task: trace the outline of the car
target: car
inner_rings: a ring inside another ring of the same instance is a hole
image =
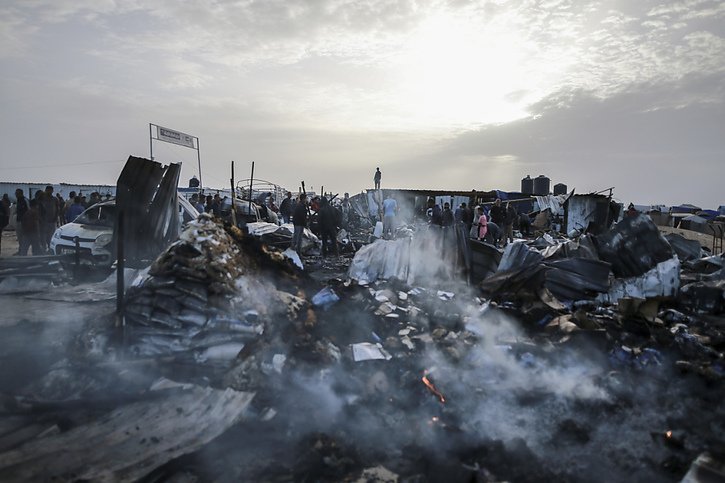
[[[51,239],[50,249],[54,254],[58,255],[76,252],[76,241],[77,239],[79,253],[83,262],[101,266],[110,266],[114,261],[113,251],[111,246],[116,215],[116,203],[114,199],[95,204],[84,211],[72,222],[57,228]],[[182,224],[198,217],[198,212],[184,197],[179,197],[179,220]]]

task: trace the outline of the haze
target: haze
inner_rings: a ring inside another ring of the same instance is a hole
[[[521,176],[544,174],[582,193],[615,187],[615,196],[624,202],[673,204],[689,202],[708,208],[725,204],[722,186],[725,174],[725,3],[719,0],[654,1],[516,0],[477,1],[253,1],[28,0],[3,2],[0,8],[0,98],[2,102],[0,180],[20,182],[114,183],[128,155],[149,156],[149,122],[200,137],[204,186],[228,187],[230,160],[236,160],[237,177],[248,177],[251,160],[256,162],[255,176],[295,189],[303,179],[312,188],[354,193],[371,186],[376,165],[383,171],[382,187],[444,189],[519,190]],[[154,158],[162,162],[183,161],[183,180],[197,172],[195,151],[155,141]]]

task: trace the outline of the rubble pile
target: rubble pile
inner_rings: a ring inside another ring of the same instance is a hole
[[[497,268],[478,285],[465,284],[465,256],[445,253],[460,242],[451,230],[446,240],[427,230],[409,239],[377,241],[358,251],[346,276],[319,283],[251,237],[202,217],[191,225],[133,286],[127,299],[127,360],[117,358],[123,344],[98,337],[93,360],[78,354],[5,402],[0,424],[0,472],[42,479],[104,478],[75,464],[45,464],[30,471],[32,453],[43,446],[41,461],[51,462],[61,449],[95,462],[109,455],[103,444],[80,444],[81,436],[110,430],[120,435],[110,479],[217,481],[679,481],[696,464],[715,468],[725,455],[723,390],[725,337],[722,257],[696,257],[694,247],[667,241],[643,219],[628,220],[595,237],[555,239],[548,235],[511,245],[482,266]],[[43,411],[42,423],[28,431],[26,415]],[[71,417],[70,408],[91,408]],[[195,439],[195,418],[203,422]]]
[[[127,293],[125,315],[127,324],[126,333],[131,352],[139,356],[191,352],[202,361],[208,358],[227,360],[232,359],[242,348],[245,342],[261,334],[265,328],[260,320],[272,313],[284,314],[286,309],[269,303],[276,301],[280,306],[282,298],[288,302],[291,296],[280,296],[280,292],[269,282],[260,277],[260,260],[265,257],[269,264],[277,264],[280,272],[293,271],[281,256],[272,257],[260,250],[253,259],[254,249],[247,243],[248,251],[244,251],[233,237],[234,229],[231,234],[205,214],[188,225],[178,240],[169,246],[144,273],[138,276]],[[235,237],[244,238],[237,229]]]

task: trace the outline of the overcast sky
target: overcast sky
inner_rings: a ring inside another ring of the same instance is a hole
[[[711,208],[725,203],[725,3],[721,0],[571,0],[407,1],[385,0],[232,1],[212,0],[7,0],[0,3],[0,98],[2,105],[0,180],[114,184],[128,155],[149,156],[149,122],[200,137],[203,183],[216,187],[227,187],[231,159],[246,178],[252,160],[256,162],[255,176],[295,189],[303,179],[309,187],[352,193],[371,186],[374,167],[381,167],[383,187],[518,190],[522,176],[544,174],[582,193],[615,187],[615,196],[626,203],[692,203]],[[197,172],[195,150],[154,141],[154,156],[160,162],[182,161],[184,180]]]

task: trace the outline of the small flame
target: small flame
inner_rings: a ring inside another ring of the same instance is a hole
[[[671,438],[672,436],[672,432],[671,430],[667,430],[665,434],[666,438]]]
[[[441,403],[445,403],[445,398],[444,396],[427,377],[428,372],[426,370],[421,380],[426,386],[429,390],[431,392],[438,397]]]

